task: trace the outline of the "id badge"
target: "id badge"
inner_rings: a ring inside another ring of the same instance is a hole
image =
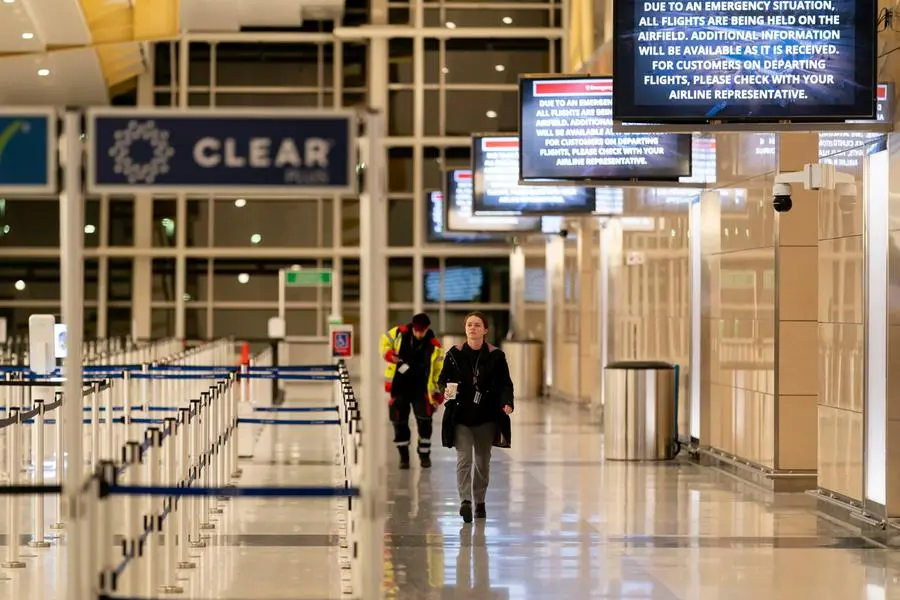
[[[473,398],[473,402],[477,405],[480,404],[481,399],[482,395],[480,391],[476,391]]]

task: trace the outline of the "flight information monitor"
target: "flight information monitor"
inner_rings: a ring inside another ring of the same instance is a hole
[[[617,77],[613,111],[617,121],[672,123],[814,121],[824,122],[874,117],[876,58],[876,0],[700,0],[696,1],[640,0],[617,0],[615,4],[613,70]]]
[[[475,215],[473,204],[473,178],[471,169],[455,169],[447,172],[447,187],[445,195],[445,226],[448,231],[463,232],[519,233],[540,231],[540,217],[526,217],[510,211],[490,213]]]
[[[856,169],[861,167],[863,157],[871,153],[880,151],[886,138],[884,132],[864,131],[823,131],[819,134],[819,154],[820,162],[834,164],[837,168]],[[777,144],[777,134],[771,133],[761,134],[741,134],[741,174],[755,174],[766,168],[776,156]],[[876,122],[889,122],[893,119],[892,84],[882,83],[877,86]]]
[[[520,179],[524,182],[545,179],[600,181],[676,181],[681,177],[691,177],[691,134],[622,133],[613,131],[613,79],[609,78],[535,76],[519,78],[520,114],[519,136],[521,140]]]
[[[594,208],[594,192],[592,188],[568,186],[538,185],[520,185],[519,180],[519,138],[515,136],[474,136],[473,141],[474,194],[475,214],[494,211],[509,211],[521,214],[556,214],[591,213]]]
[[[442,191],[429,191],[426,196],[428,202],[426,214],[426,237],[429,242],[440,243],[496,243],[503,242],[506,237],[502,234],[468,233],[450,232],[445,229],[444,224],[445,214],[444,195]]]

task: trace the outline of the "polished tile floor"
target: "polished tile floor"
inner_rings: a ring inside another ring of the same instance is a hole
[[[495,451],[487,521],[465,526],[458,517],[453,453],[437,449],[433,470],[390,471],[390,512],[384,564],[386,597],[406,600],[579,599],[652,600],[900,600],[900,554],[865,541],[812,513],[810,499],[803,495],[775,496],[708,469],[678,462],[658,465],[603,463],[599,425],[588,413],[555,403],[521,402],[514,419],[513,449]],[[177,574],[187,598],[202,600],[303,600],[341,597],[335,501],[329,500],[282,501],[238,499],[227,503],[206,548],[192,552],[199,568]],[[245,485],[332,484],[339,447],[336,432],[328,427],[266,427],[258,439],[254,456],[243,463]],[[25,550],[26,570],[0,570],[12,580],[0,581],[0,600],[49,600],[61,597],[65,544],[45,550]],[[23,503],[23,531],[30,531],[29,503]],[[7,529],[0,513],[0,534]]]

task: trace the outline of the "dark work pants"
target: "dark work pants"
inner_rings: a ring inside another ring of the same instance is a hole
[[[430,454],[433,427],[432,418],[433,410],[429,402],[423,396],[418,398],[410,398],[407,394],[399,397],[392,398],[392,403],[390,409],[390,416],[394,429],[394,443],[398,448],[409,447],[411,440],[411,432],[409,424],[410,411],[414,413],[417,425],[418,437],[417,450],[419,454]]]

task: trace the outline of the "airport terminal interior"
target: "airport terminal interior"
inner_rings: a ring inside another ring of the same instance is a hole
[[[0,0],[0,600],[450,600],[900,600],[900,137],[895,137],[900,8],[874,0]]]

